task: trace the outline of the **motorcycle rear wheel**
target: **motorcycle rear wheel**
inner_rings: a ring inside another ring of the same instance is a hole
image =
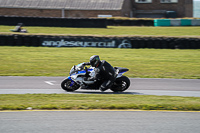
[[[72,92],[78,89],[79,89],[80,86],[76,83],[74,82],[75,83],[71,86],[69,85],[73,82],[71,80],[67,79],[66,79],[62,81],[61,86],[62,89],[69,92]]]
[[[130,85],[130,81],[128,77],[124,76],[121,77],[117,79],[116,80],[113,85],[110,89],[111,90],[114,92],[122,92],[128,89]]]

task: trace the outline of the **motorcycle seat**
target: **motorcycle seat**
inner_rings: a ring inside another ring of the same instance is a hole
[[[114,67],[114,69],[118,69],[120,71],[117,73],[120,73],[128,71],[129,69],[121,67]]]

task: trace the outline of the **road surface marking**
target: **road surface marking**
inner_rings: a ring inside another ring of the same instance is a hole
[[[46,81],[44,82],[50,85],[56,85],[53,83],[57,81]]]

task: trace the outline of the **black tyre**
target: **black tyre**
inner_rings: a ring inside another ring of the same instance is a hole
[[[62,81],[61,86],[63,90],[70,92],[72,92],[78,89],[79,89],[80,86],[76,83],[74,82],[72,86],[69,85],[73,82],[72,81],[68,79],[64,79],[66,80]]]
[[[128,89],[130,85],[130,81],[129,78],[125,77],[127,76],[123,76],[117,79],[116,80],[111,88],[112,91],[115,92],[122,92]]]

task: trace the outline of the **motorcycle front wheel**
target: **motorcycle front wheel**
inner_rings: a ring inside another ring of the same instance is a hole
[[[121,77],[116,79],[116,80],[113,85],[110,89],[111,90],[114,92],[122,92],[128,89],[130,85],[130,81],[128,77],[124,76]]]
[[[73,85],[71,85],[72,81],[68,79],[66,79],[62,81],[61,86],[63,90],[70,92],[72,92],[78,89],[79,89],[80,86],[76,83],[74,81]]]

